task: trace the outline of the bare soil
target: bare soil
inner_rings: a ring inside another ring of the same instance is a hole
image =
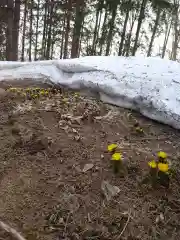
[[[109,240],[123,239],[130,240],[180,240],[180,176],[179,172],[180,146],[180,132],[162,124],[149,120],[137,113],[124,109],[107,105],[90,98],[86,98],[69,91],[58,92],[47,97],[43,97],[38,100],[26,100],[17,94],[4,92],[1,88],[0,96],[0,220],[8,224],[20,232],[25,239],[30,240],[88,240],[92,239]],[[162,187],[154,189],[148,184],[142,184],[142,180],[148,172],[147,162],[153,158],[159,150],[165,151],[168,155],[176,174],[172,177],[169,190]],[[110,162],[110,156],[107,152],[107,146],[111,143],[118,143],[121,152],[127,165],[128,172],[124,177],[114,174]],[[120,189],[119,193],[108,201],[104,195],[101,186],[103,181],[108,181],[111,185],[116,186]],[[144,134],[137,133],[133,127],[137,121],[144,130]],[[14,239],[2,230],[0,234],[0,239]],[[83,173],[83,169],[86,164],[93,164],[89,170]]]

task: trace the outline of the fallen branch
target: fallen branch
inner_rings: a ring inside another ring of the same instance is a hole
[[[1,221],[0,222],[0,228],[5,231],[11,234],[15,239],[20,240],[27,240],[25,238],[20,235],[17,231]]]

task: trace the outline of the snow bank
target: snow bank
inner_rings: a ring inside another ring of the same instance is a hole
[[[68,88],[85,91],[89,91],[99,96],[102,101],[122,107],[137,110],[145,116],[158,121],[169,125],[180,130],[180,63],[155,58],[129,57],[131,58],[117,57],[100,57],[94,56],[92,57],[85,57],[77,59],[57,60],[34,62],[27,62],[23,63],[19,62],[0,62],[0,81],[4,80],[23,79],[31,78],[35,81],[43,78],[50,82],[68,87]]]

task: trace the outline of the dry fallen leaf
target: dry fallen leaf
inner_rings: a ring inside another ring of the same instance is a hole
[[[103,181],[101,185],[101,190],[102,188],[103,193],[105,196],[108,202],[112,197],[113,197],[119,193],[120,191],[120,189],[116,186],[111,185],[108,181]]]

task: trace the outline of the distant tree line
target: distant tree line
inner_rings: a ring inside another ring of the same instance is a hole
[[[80,56],[95,55],[103,55],[107,56],[112,54],[122,56],[135,56],[137,52],[141,52],[147,56],[154,56],[167,57],[173,60],[178,60],[179,47],[180,25],[179,13],[180,7],[180,0],[89,0],[0,0],[0,60],[10,60],[15,61],[34,60],[60,58],[75,58]],[[169,49],[168,42],[172,43]]]

